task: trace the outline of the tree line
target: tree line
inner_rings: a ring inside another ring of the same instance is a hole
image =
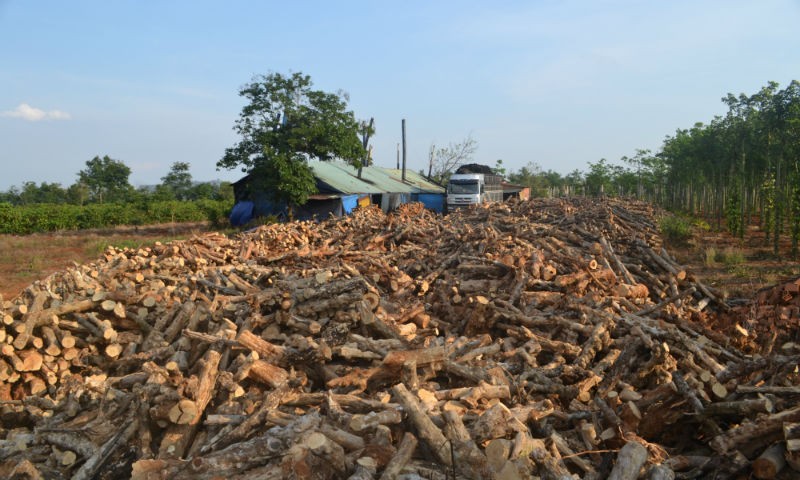
[[[729,108],[725,115],[715,117],[707,123],[700,122],[666,136],[660,149],[656,153],[639,148],[632,157],[623,156],[617,164],[604,159],[589,163],[585,171],[576,170],[564,176],[551,170],[543,171],[535,162],[507,175],[509,181],[531,187],[533,196],[588,195],[631,196],[649,201],[671,210],[712,219],[718,228],[726,228],[735,235],[743,238],[747,225],[757,224],[766,234],[766,238],[777,254],[781,235],[790,235],[792,250],[797,255],[800,238],[800,82],[794,80],[782,90],[777,82],[770,82],[756,93],[735,95],[730,93],[721,99]]]
[[[102,157],[96,156],[85,163],[85,168],[77,172],[77,181],[68,187],[64,187],[59,183],[39,182],[29,181],[0,193],[0,202],[16,206],[43,204],[70,205],[112,204],[119,203],[184,201],[214,200],[233,203],[233,190],[230,182],[194,182],[187,162],[174,162],[165,176],[161,178],[161,183],[151,187],[134,188],[129,181],[131,170],[125,163],[106,155]]]

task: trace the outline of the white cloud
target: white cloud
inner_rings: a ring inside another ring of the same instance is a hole
[[[58,110],[45,111],[31,106],[26,103],[22,103],[13,110],[11,110],[0,112],[0,116],[16,118],[20,118],[32,122],[44,120],[67,120],[71,119],[71,115],[69,113]]]

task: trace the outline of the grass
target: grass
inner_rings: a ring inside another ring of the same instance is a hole
[[[745,263],[746,259],[744,253],[737,249],[732,248],[728,248],[723,251],[718,253],[716,260],[724,265],[729,268],[735,267]]]

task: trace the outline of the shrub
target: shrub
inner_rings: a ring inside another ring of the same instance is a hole
[[[743,264],[746,260],[744,255],[741,251],[731,248],[726,248],[723,252],[719,252],[717,256],[717,260],[723,264],[728,267],[732,267]]]
[[[660,220],[659,228],[663,237],[669,242],[679,244],[687,242],[691,237],[691,224],[687,219],[679,216],[665,216]]]
[[[216,227],[227,225],[227,216],[232,205],[229,201],[201,200],[195,202],[179,201],[137,202],[126,204],[93,204],[82,206],[63,204],[37,204],[14,206],[7,203],[0,203],[0,233],[13,234],[25,234],[63,230],[73,230],[103,228],[124,225],[142,225],[175,222],[192,222],[209,221]]]

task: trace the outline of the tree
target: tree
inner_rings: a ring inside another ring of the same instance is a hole
[[[88,200],[90,195],[88,186],[84,183],[80,182],[76,182],[68,188],[66,192],[67,202],[71,204],[83,206]]]
[[[40,204],[44,203],[55,204],[62,204],[67,202],[67,192],[57,183],[53,183],[41,182],[38,187],[35,182],[29,181],[24,183],[21,191],[19,192],[18,199],[19,204]]]
[[[175,199],[182,200],[187,200],[192,186],[192,177],[189,171],[189,163],[177,161],[172,164],[170,171],[163,177],[161,177],[162,185],[172,192]]]
[[[588,193],[595,196],[610,195],[616,194],[612,181],[614,171],[612,165],[608,164],[606,159],[602,158],[596,163],[588,162],[589,170],[584,179]]]
[[[85,184],[89,191],[90,199],[98,203],[123,201],[134,190],[128,180],[132,170],[122,162],[111,158],[106,155],[101,159],[98,155],[86,162],[86,168],[78,173],[79,182]]]
[[[511,183],[524,186],[529,187],[532,197],[542,197],[548,195],[547,186],[543,175],[542,168],[536,163],[532,162],[528,162],[525,166],[521,167],[517,172],[513,172],[508,175],[508,179]]]
[[[431,145],[430,150],[429,168],[428,177],[438,183],[442,184],[446,183],[450,175],[456,170],[458,166],[470,161],[477,150],[478,146],[477,142],[470,134],[460,142],[456,143],[451,143],[446,147],[436,148],[435,145]]]
[[[316,189],[314,178],[307,161],[313,159],[325,161],[339,158],[358,168],[365,157],[365,149],[359,137],[360,125],[352,111],[346,110],[348,97],[342,91],[334,94],[312,89],[310,76],[297,73],[285,76],[275,72],[265,76],[258,76],[240,90],[239,95],[248,100],[233,128],[242,138],[236,145],[226,150],[216,167],[230,169],[238,167],[251,174],[251,186],[266,190],[276,201],[285,201],[291,204],[303,204]]]
[[[495,161],[495,165],[493,169],[494,173],[501,176],[505,177],[508,170],[504,167],[502,159],[498,159]]]

